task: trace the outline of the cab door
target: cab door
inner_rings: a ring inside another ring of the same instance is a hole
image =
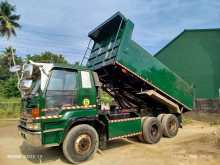
[[[46,108],[57,108],[59,109],[66,106],[71,106],[76,104],[77,100],[78,80],[78,72],[74,70],[66,69],[54,69],[51,74],[49,82],[47,87],[45,100],[46,106]]]
[[[87,70],[81,70],[83,71],[79,71],[80,87],[78,94],[78,104],[84,106],[82,105],[93,107],[97,106],[96,105],[96,89],[94,84],[93,75],[92,77],[92,72]]]

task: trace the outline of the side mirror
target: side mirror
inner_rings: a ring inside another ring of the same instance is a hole
[[[9,68],[9,71],[13,73],[17,72],[21,70],[21,66],[20,65],[16,65],[14,66]]]
[[[27,91],[31,90],[32,82],[32,80],[22,80],[20,83],[20,89],[23,91]]]
[[[27,79],[31,78],[33,71],[33,65],[31,64],[25,64],[23,67],[23,77],[25,77]]]

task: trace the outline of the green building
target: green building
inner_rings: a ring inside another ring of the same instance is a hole
[[[201,29],[197,30],[185,30],[163,48],[154,56],[183,78],[188,81],[194,84],[195,88],[195,98],[206,98],[208,99],[219,98],[220,94],[220,29]]]

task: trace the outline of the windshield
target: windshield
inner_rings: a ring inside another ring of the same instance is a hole
[[[76,84],[76,78],[75,74],[77,73],[71,71],[59,70],[53,70],[51,76],[48,86],[47,90],[54,90],[58,91],[73,90],[75,88]]]
[[[60,107],[73,105],[75,101],[74,97],[77,83],[76,75],[77,75],[75,71],[63,70],[53,70],[51,74],[50,80],[49,80],[46,93],[46,107],[49,108],[60,108]]]

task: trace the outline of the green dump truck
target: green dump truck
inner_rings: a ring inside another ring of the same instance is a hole
[[[142,142],[152,144],[159,142],[161,136],[170,137],[174,137],[177,133],[182,121],[181,114],[192,109],[193,99],[193,89],[191,85],[186,82],[164,65],[157,60],[131,39],[134,24],[119,12],[118,12],[88,34],[91,39],[92,47],[88,46],[83,62],[87,61],[86,67],[81,67],[65,66],[53,64],[37,63],[31,61],[23,66],[22,75],[20,82],[20,90],[22,94],[22,108],[20,120],[18,127],[21,135],[28,143],[34,146],[42,146],[46,147],[55,146],[62,146],[64,155],[70,162],[75,163],[84,161],[90,158],[97,151],[98,147],[105,148],[108,141],[125,137],[135,136]],[[102,90],[108,93],[114,100],[108,109],[103,109],[100,99],[100,94]]]

